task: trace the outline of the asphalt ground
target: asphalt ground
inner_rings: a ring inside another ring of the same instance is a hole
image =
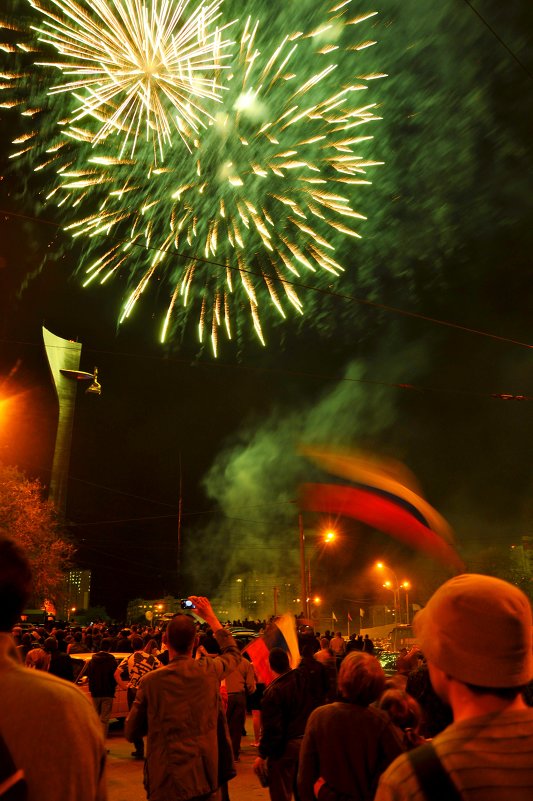
[[[146,801],[146,795],[143,785],[143,762],[130,757],[134,746],[125,740],[122,728],[112,724],[106,745],[109,750],[107,763],[108,801]],[[236,763],[237,776],[229,782],[229,791],[230,801],[268,801],[269,797],[268,790],[260,786],[259,781],[253,772],[252,766],[257,755],[257,748],[253,746],[253,730],[251,718],[249,715],[246,724],[247,736],[242,738],[240,761]]]

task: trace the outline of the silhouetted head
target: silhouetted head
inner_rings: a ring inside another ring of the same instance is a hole
[[[180,614],[171,619],[166,630],[166,638],[169,646],[178,654],[186,654],[192,650],[196,636],[196,626],[194,620],[189,616]]]
[[[338,677],[338,688],[342,697],[346,700],[361,706],[367,706],[379,698],[385,687],[385,675],[381,666],[376,658],[365,652],[351,652],[346,656],[341,665]]]
[[[32,577],[30,565],[24,553],[13,540],[9,538],[5,532],[0,529],[0,631],[9,632],[19,617],[26,604],[32,590]]]

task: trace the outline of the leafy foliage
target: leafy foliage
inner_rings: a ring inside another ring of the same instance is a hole
[[[74,551],[74,547],[59,529],[52,504],[43,499],[43,488],[39,481],[28,479],[18,468],[0,464],[0,527],[16,540],[27,556],[32,568],[34,583],[34,603],[41,603],[46,597],[57,602],[61,595],[64,572],[69,567]]]

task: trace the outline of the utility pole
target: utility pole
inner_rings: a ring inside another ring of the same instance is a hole
[[[309,605],[307,588],[306,575],[305,550],[305,538],[303,524],[303,517],[301,511],[298,516],[299,530],[300,562],[300,576],[301,594],[303,606],[303,611],[306,619],[309,619]]]
[[[278,616],[278,605],[279,589],[276,585],[273,589],[274,609],[274,616]]]

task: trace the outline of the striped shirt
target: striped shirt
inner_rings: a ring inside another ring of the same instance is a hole
[[[465,801],[531,801],[533,797],[533,707],[521,710],[493,713],[465,720],[452,724],[432,741],[440,760]],[[375,801],[431,801],[423,795],[407,755],[402,755],[394,761],[381,777]]]
[[[142,651],[137,651],[122,660],[118,668],[121,673],[127,668],[129,677],[128,681],[130,688],[137,688],[140,681],[145,674],[159,667],[160,663],[153,655],[149,655]]]

